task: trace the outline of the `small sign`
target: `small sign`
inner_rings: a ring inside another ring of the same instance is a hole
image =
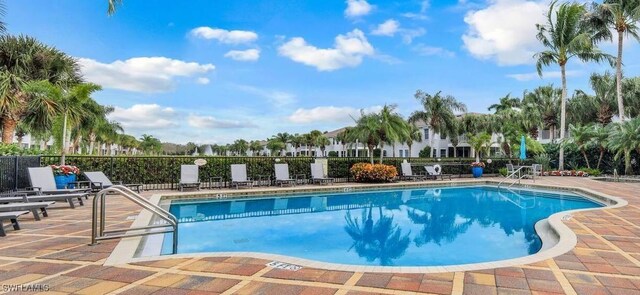
[[[207,164],[207,161],[204,159],[203,159],[199,158],[201,159],[196,159],[194,162],[194,164],[198,166],[202,166]]]
[[[280,269],[292,271],[297,271],[303,268],[304,267],[296,265],[284,263],[276,261],[272,261],[272,262],[266,264],[266,266]]]

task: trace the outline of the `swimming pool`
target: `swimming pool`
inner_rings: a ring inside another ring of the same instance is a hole
[[[600,207],[604,206],[574,193],[521,189],[501,189],[490,186],[471,186],[467,187],[414,188],[336,193],[320,193],[292,196],[288,195],[218,201],[173,200],[169,211],[179,219],[179,232],[178,253],[221,252],[254,252],[284,255],[325,262],[356,265],[409,266],[437,266],[486,262],[520,257],[536,253],[541,249],[542,243],[534,228],[535,223],[559,211]],[[163,253],[171,253],[171,233],[164,238]]]

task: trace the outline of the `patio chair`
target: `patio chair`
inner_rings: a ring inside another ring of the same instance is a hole
[[[40,213],[44,217],[48,217],[48,214],[46,208],[56,202],[30,202],[24,195],[24,202],[16,203],[12,203],[0,204],[0,213],[12,212],[19,211],[28,211],[32,212],[35,220],[40,221]]]
[[[325,183],[330,184],[334,182],[334,178],[325,177],[324,172],[323,164],[321,163],[310,163],[311,167],[312,183],[321,183],[319,184]]]
[[[86,197],[88,198],[88,194],[91,189],[72,189],[66,188],[62,189],[58,189],[55,182],[53,171],[51,167],[47,166],[47,167],[28,167],[28,173],[31,185],[32,186],[27,189],[31,189],[35,191],[38,191],[43,194],[58,194],[81,193],[87,193]]]
[[[296,180],[290,178],[288,164],[275,164],[275,181],[276,185],[280,184],[280,186],[282,186],[286,184],[290,184],[295,186],[296,182]]]
[[[543,168],[541,164],[533,164],[532,167],[531,172],[533,176],[542,176],[542,170]]]
[[[422,175],[415,175],[413,174],[411,164],[407,162],[403,162],[402,164],[401,162],[401,169],[402,173],[401,178],[407,180],[424,180],[426,176]]]
[[[179,191],[183,191],[186,188],[195,188],[200,191],[199,172],[199,167],[196,165],[181,165],[180,181],[178,185]]]
[[[7,226],[13,226],[14,231],[15,230],[20,230],[20,227],[17,219],[18,219],[19,216],[24,215],[29,213],[29,211],[11,211],[7,212],[0,212],[0,237],[2,237],[6,236],[5,229],[4,220],[9,220],[11,223]]]
[[[37,191],[14,191],[12,192],[8,192],[0,193],[0,203],[8,203],[31,202],[52,202],[59,201],[67,203],[71,206],[69,207],[73,209],[75,208],[74,199],[77,199],[80,206],[84,205],[82,198],[87,196],[87,193],[56,194],[49,195],[45,195],[41,194]]]
[[[513,165],[514,164],[506,164],[507,173],[507,177],[509,177],[516,171]],[[516,175],[511,176],[513,177]]]
[[[94,172],[85,172],[82,174],[86,177],[90,184],[90,186],[93,191],[97,191],[108,188],[114,185],[121,185],[132,189],[139,193],[142,191],[142,184],[123,184],[122,181],[115,181],[115,184],[101,171]]]
[[[436,170],[434,166],[425,166],[425,169],[429,177],[435,180],[436,179],[438,178],[438,175],[443,181],[446,176],[450,181],[452,178],[450,174],[444,174],[441,172],[436,171]]]
[[[242,186],[253,187],[253,182],[248,176],[247,178],[247,173],[246,164],[232,164],[231,167],[231,173],[232,179],[231,186],[235,185],[236,189],[238,189],[242,184]]]

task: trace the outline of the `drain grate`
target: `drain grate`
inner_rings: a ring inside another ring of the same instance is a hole
[[[125,220],[135,220],[137,217],[137,215],[129,215],[131,216],[127,216]]]
[[[276,261],[272,261],[272,262],[266,264],[266,266],[275,268],[280,269],[292,271],[297,271],[303,268],[302,266],[295,265]]]

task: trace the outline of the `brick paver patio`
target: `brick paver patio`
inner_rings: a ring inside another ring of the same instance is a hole
[[[594,211],[576,214],[566,223],[578,236],[578,246],[564,255],[534,264],[513,267],[464,272],[429,274],[363,273],[304,268],[295,272],[266,267],[267,260],[232,257],[171,259],[109,267],[102,264],[119,241],[104,242],[97,246],[88,246],[90,239],[91,205],[70,209],[65,206],[50,211],[50,217],[37,222],[28,216],[21,218],[22,231],[7,230],[7,237],[0,238],[0,292],[8,293],[6,287],[13,285],[48,287],[48,294],[295,294],[568,294],[640,294],[640,184],[600,182],[588,179],[564,177],[546,177],[535,181],[540,184],[583,187],[629,200],[629,205],[623,208]],[[109,196],[108,225],[118,227],[127,226],[133,221],[128,217],[137,215],[138,209],[121,198]]]

